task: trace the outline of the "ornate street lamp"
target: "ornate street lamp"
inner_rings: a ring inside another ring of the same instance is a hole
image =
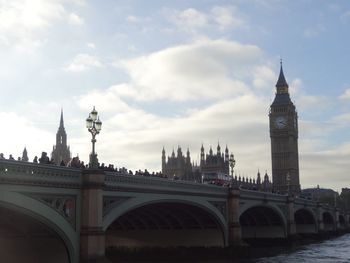
[[[234,170],[233,170],[235,166],[236,162],[234,158],[234,154],[233,156],[232,152],[229,158],[229,165],[231,169],[231,173],[232,179],[233,181],[233,174]]]
[[[95,152],[95,146],[96,140],[95,138],[97,134],[101,131],[102,122],[100,120],[98,116],[98,112],[95,110],[95,106],[94,105],[93,109],[86,120],[86,127],[88,130],[92,135],[92,141],[91,139],[92,145],[92,152],[90,155],[90,157],[89,168],[94,169],[98,168],[98,162],[97,155]]]
[[[291,182],[290,174],[288,171],[286,175],[287,189],[287,194],[290,195],[290,180]]]

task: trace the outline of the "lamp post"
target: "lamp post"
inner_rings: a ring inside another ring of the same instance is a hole
[[[290,180],[290,175],[288,171],[286,175],[287,187],[287,192],[289,196],[290,194],[290,182],[291,178]]]
[[[229,165],[231,169],[232,182],[233,180],[233,171],[235,170],[233,170],[235,166],[236,160],[235,162],[234,156],[231,152],[231,154],[229,158]]]
[[[92,141],[91,139],[92,145],[92,152],[90,155],[89,169],[94,169],[98,168],[98,162],[97,155],[95,152],[96,135],[101,131],[102,122],[100,120],[98,116],[98,112],[95,109],[95,105],[86,120],[86,127],[88,130],[92,135]]]

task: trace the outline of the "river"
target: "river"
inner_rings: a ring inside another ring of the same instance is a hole
[[[253,262],[260,263],[299,263],[303,262],[307,263],[311,263],[315,262],[320,263],[350,263],[350,234],[347,234],[340,237],[318,243],[312,244],[307,245],[295,248],[282,253],[275,256],[262,258],[254,260]]]
[[[257,249],[257,254],[261,255],[264,254],[275,254],[272,256],[268,256],[268,257],[252,255],[252,258],[248,259],[222,260],[205,260],[177,261],[173,260],[165,261],[160,260],[158,261],[126,261],[129,263],[148,263],[152,262],[165,263],[173,263],[177,262],[186,263],[350,263],[350,233],[345,235],[317,243],[287,248],[285,247],[280,247],[264,248],[262,253],[261,249]],[[119,263],[125,261],[118,261]]]

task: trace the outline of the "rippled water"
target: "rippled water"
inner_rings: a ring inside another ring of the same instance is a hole
[[[257,254],[274,254],[274,256],[249,259],[219,260],[203,260],[179,261],[182,263],[350,263],[350,234],[348,234],[340,237],[321,242],[292,248],[278,247],[264,248],[262,253],[261,249],[257,249]],[[155,261],[159,263],[175,263],[179,262],[174,260],[170,261]],[[153,261],[131,261],[136,263],[143,262],[155,262]],[[117,261],[120,263],[125,261]],[[252,255],[252,257],[256,256],[258,255]]]
[[[275,256],[258,259],[252,262],[261,263],[298,263],[305,262],[309,263],[313,262],[322,263],[350,263],[350,234],[348,234],[343,236],[316,244],[312,244],[296,248],[296,249]]]

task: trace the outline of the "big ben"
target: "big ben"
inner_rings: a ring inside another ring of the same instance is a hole
[[[298,148],[298,117],[295,106],[290,98],[289,87],[285,79],[281,62],[280,72],[278,80],[276,84],[276,92],[274,100],[270,107],[269,120],[270,130],[271,148],[273,187],[274,191],[282,193],[288,193],[294,195],[298,195],[300,192],[299,171]]]

